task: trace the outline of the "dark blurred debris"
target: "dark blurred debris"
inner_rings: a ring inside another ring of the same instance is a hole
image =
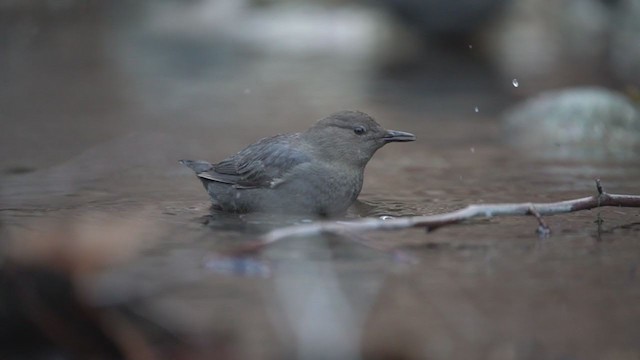
[[[121,219],[88,213],[72,222],[57,224],[37,220],[32,230],[18,229],[2,234],[3,261],[0,270],[0,321],[3,325],[0,335],[0,343],[4,344],[0,354],[15,359],[29,358],[40,359],[58,354],[64,359],[94,359],[151,358],[137,356],[151,353],[139,321],[131,321],[114,308],[110,309],[98,307],[86,298],[87,286],[94,274],[135,254],[154,232],[148,226],[148,222],[135,218]]]
[[[5,168],[4,173],[10,175],[17,175],[26,174],[37,170],[34,168],[29,167],[25,166],[14,166],[12,167]]]
[[[0,267],[0,321],[3,325],[0,334],[0,343],[4,344],[0,352],[0,356],[4,359],[40,358],[44,354],[60,353],[64,358],[77,359],[115,359],[122,358],[122,354],[113,340],[105,332],[100,322],[98,312],[79,299],[74,285],[68,275],[55,269],[45,267],[25,266],[10,263]]]
[[[62,359],[210,359],[228,359],[237,358],[232,335],[224,332],[216,333],[187,334],[157,321],[160,316],[149,316],[148,312],[157,294],[177,285],[168,279],[161,289],[154,288],[155,293],[137,297],[122,290],[123,281],[115,275],[113,280],[101,278],[110,271],[116,272],[115,264],[124,267],[125,261],[136,255],[158,236],[158,226],[134,216],[123,218],[86,214],[68,223],[52,225],[42,220],[31,229],[2,234],[2,261],[0,265],[0,336],[0,358],[5,359],[50,359],[54,357]],[[172,278],[182,276],[182,285],[186,282],[181,274],[171,274]],[[205,267],[197,262],[193,267]],[[168,314],[168,318],[177,318],[172,314]],[[116,298],[122,301],[108,301]]]

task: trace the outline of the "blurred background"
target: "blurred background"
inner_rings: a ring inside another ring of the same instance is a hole
[[[554,201],[591,195],[598,176],[609,192],[639,194],[640,2],[633,0],[304,0],[0,0],[0,322],[0,357],[10,359],[90,358],[273,359],[295,358],[378,359],[465,358],[510,359],[637,359],[640,355],[640,287],[637,281],[639,212],[632,209],[601,210],[606,222],[595,224],[596,211],[551,218],[552,239],[537,239],[532,219],[491,219],[426,234],[417,230],[394,233],[350,234],[287,240],[246,256],[232,251],[236,245],[254,240],[271,228],[314,220],[263,216],[233,216],[210,212],[206,193],[191,172],[176,162],[183,158],[219,161],[265,135],[304,130],[318,119],[342,109],[364,110],[385,127],[416,133],[418,142],[384,147],[369,164],[360,200],[345,217],[392,217],[441,213],[472,203]]]

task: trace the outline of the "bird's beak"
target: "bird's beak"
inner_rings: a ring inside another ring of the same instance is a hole
[[[393,130],[387,130],[384,136],[383,137],[383,141],[384,139],[385,143],[390,142],[405,142],[412,141],[416,140],[416,139],[415,135],[411,134],[411,133]]]

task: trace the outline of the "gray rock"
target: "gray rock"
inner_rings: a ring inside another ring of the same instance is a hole
[[[514,107],[505,114],[506,139],[509,143],[543,157],[566,158],[609,158],[628,159],[637,157],[640,146],[640,113],[637,107],[624,95],[603,88],[587,87],[545,92]]]

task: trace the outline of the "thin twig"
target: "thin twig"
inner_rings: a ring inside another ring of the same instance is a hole
[[[605,193],[601,184],[601,183],[600,179],[596,179],[595,182],[596,182],[596,186],[598,193],[598,210],[596,215],[597,233],[597,240],[599,241],[601,240],[602,226],[602,225],[604,221],[601,216],[600,205],[600,201],[602,197]]]
[[[258,246],[263,246],[291,236],[308,236],[326,232],[335,233],[345,231],[397,230],[418,227],[428,228],[431,232],[436,228],[459,223],[474,218],[482,217],[511,216],[522,216],[531,215],[539,218],[543,216],[574,212],[606,206],[629,207],[640,207],[640,195],[609,194],[603,191],[595,196],[549,203],[516,203],[494,204],[473,204],[462,209],[446,213],[426,216],[404,217],[385,220],[370,218],[360,220],[344,222],[320,222],[292,226],[276,229],[264,235],[261,239]]]
[[[601,184],[601,180],[599,179],[595,179],[597,190],[599,195],[602,195],[604,192],[603,188]]]
[[[538,224],[537,233],[542,237],[548,237],[550,234],[550,229],[540,214],[535,207],[533,204],[529,210],[529,214],[530,214],[536,217]]]

